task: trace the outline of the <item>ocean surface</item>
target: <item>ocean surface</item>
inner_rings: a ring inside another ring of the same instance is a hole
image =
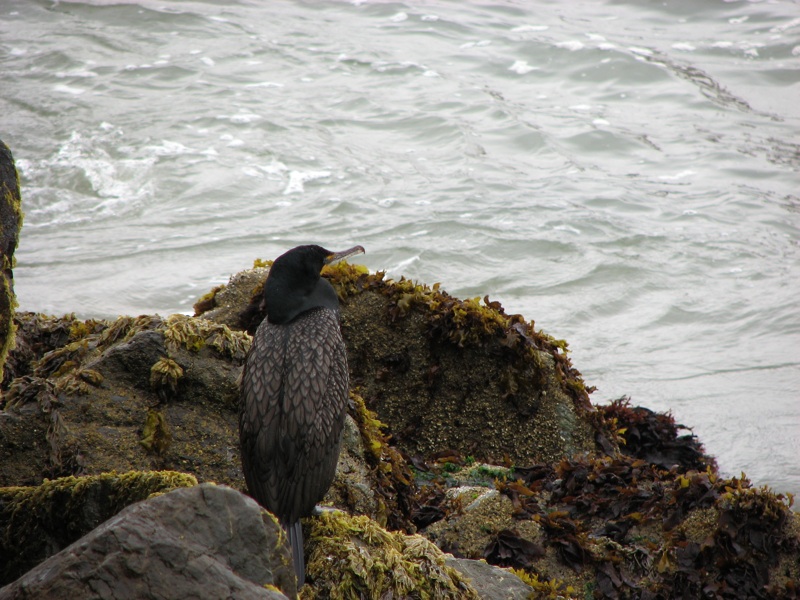
[[[438,1],[412,2],[144,0],[0,0],[0,136],[16,154],[26,216],[14,272],[20,309],[92,317],[190,311],[195,299],[234,273],[301,243],[320,243],[333,250],[363,244],[363,265],[442,287],[460,298],[488,295],[570,345],[571,356],[600,403],[628,394],[636,404],[671,412],[703,441],[728,476],[745,471],[755,483],[798,494],[800,486],[800,3],[787,1]]]

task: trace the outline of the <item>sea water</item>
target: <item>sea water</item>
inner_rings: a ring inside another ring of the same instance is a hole
[[[572,359],[600,403],[628,394],[634,403],[672,413],[697,434],[728,475],[746,474],[778,491],[800,492],[800,26],[799,4],[790,1],[354,2],[103,0],[0,0],[0,136],[14,151],[21,178],[25,217],[15,273],[20,309],[93,318],[127,314],[189,312],[196,298],[259,258],[273,258],[296,244],[316,242],[335,250],[362,243],[367,267],[433,284],[463,298],[487,295],[570,345]]]

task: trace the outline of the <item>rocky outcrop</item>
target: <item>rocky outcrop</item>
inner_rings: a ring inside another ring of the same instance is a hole
[[[294,575],[284,534],[277,522],[251,499],[227,487],[204,484],[170,492],[152,499],[131,505],[74,543],[37,566],[13,583],[0,590],[0,599],[47,598],[52,600],[89,599],[142,600],[146,599],[227,598],[284,600],[295,597]]]
[[[305,521],[309,582],[300,595],[305,598],[335,597],[336,581],[346,581],[355,598],[376,587],[395,597],[494,597],[497,581],[509,581],[522,594],[529,587],[537,598],[595,598],[793,597],[800,572],[800,524],[788,497],[752,487],[745,478],[722,479],[698,442],[671,419],[620,401],[596,408],[588,402],[589,391],[568,359],[565,346],[487,299],[460,301],[439,290],[405,281],[391,282],[357,267],[342,264],[327,272],[342,299],[342,316],[354,390],[341,460],[328,500],[346,513]],[[17,347],[8,357],[0,407],[0,486],[47,486],[77,475],[166,469],[243,490],[237,443],[236,382],[251,338],[237,327],[251,327],[259,320],[258,285],[264,269],[245,272],[206,296],[198,307],[199,316],[149,316],[103,321],[18,313]],[[30,564],[78,539],[90,522],[73,510],[64,513],[72,538],[48,534],[53,541]],[[19,525],[2,507],[15,488],[0,492],[0,523],[10,541]],[[254,297],[242,321],[245,300]],[[48,494],[29,492],[43,502]]]
[[[598,432],[586,387],[566,354],[566,342],[548,336],[518,315],[507,315],[500,304],[487,299],[459,300],[435,286],[430,287],[405,280],[387,281],[382,272],[371,274],[364,269],[341,262],[323,270],[342,300],[342,329],[347,348],[352,383],[383,422],[390,424],[394,443],[407,454],[428,457],[446,448],[485,462],[522,462],[555,460],[562,456],[595,451]],[[231,300],[240,302],[258,279],[254,270],[251,275],[239,274],[203,304],[214,308],[197,314],[204,318],[253,331],[265,314],[258,288],[243,316],[228,304]]]
[[[17,247],[19,232],[22,225],[22,216],[19,181],[12,154],[9,148],[0,139],[0,380],[2,380],[3,368],[8,351],[13,347],[15,329],[13,319],[16,303],[13,282],[14,253]]]

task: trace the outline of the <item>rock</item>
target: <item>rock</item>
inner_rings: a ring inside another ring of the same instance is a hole
[[[173,472],[142,472],[135,471],[122,474],[113,473],[84,477],[68,477],[47,481],[36,487],[0,487],[0,586],[7,584],[50,556],[60,551],[129,505],[177,488],[197,485],[197,480],[189,475]]]
[[[342,320],[354,388],[345,445],[329,500],[355,516],[311,518],[305,522],[310,576],[302,598],[325,598],[344,587],[366,594],[378,589],[398,597],[439,594],[443,597],[476,597],[464,578],[445,564],[441,550],[514,570],[538,597],[719,597],[795,598],[800,571],[800,517],[791,511],[791,497],[752,487],[745,478],[723,479],[694,436],[680,435],[673,418],[615,402],[609,407],[591,407],[587,389],[566,355],[566,342],[555,340],[486,298],[460,301],[437,289],[403,280],[392,282],[358,267],[339,265],[325,272],[342,298]],[[113,471],[170,469],[242,489],[236,410],[236,380],[251,337],[235,328],[243,303],[264,278],[261,271],[236,277],[197,306],[200,317],[121,317],[113,322],[17,313],[17,348],[10,353],[0,399],[0,485],[41,484],[44,478]],[[0,493],[0,530],[7,540],[15,540],[20,523],[4,512]],[[46,554],[63,549],[57,522],[45,526]],[[217,569],[219,589],[230,590],[229,571]],[[259,322],[258,297],[248,311],[250,328]],[[411,535],[419,528],[441,547]],[[468,563],[491,581],[499,574]],[[116,493],[100,491],[97,497],[113,504]]]
[[[16,305],[13,282],[14,253],[17,246],[19,231],[22,225],[21,197],[18,177],[12,154],[9,148],[0,139],[0,382],[3,378],[3,366],[9,350],[13,348],[15,328],[13,318]]]
[[[237,379],[250,337],[210,322],[179,315],[168,317],[121,317],[114,321],[77,320],[70,316],[58,319],[25,313],[17,315],[19,348],[10,354],[15,377],[8,385],[0,402],[0,485],[37,485],[44,479],[75,474],[97,474],[112,471],[166,469],[192,473],[202,480],[210,480],[243,489],[238,447],[238,426],[236,413]],[[147,443],[148,427],[154,419],[163,424],[169,434],[158,444]],[[175,372],[158,373],[155,379],[153,369],[174,364]]]
[[[150,390],[151,367],[162,357],[167,355],[163,332],[150,330],[137,333],[127,341],[112,346],[95,361],[89,363],[86,367],[100,372],[106,377],[115,377],[121,382],[142,390]]]
[[[328,492],[325,497],[324,502],[332,504],[353,514],[366,515],[380,522],[385,526],[386,519],[382,517],[375,491],[375,482],[365,461],[363,442],[357,425],[351,416],[347,414],[342,434],[342,444],[334,480]]]
[[[531,598],[534,590],[526,584],[517,576],[507,570],[490,565],[482,560],[459,559],[450,557],[445,560],[447,565],[457,570],[463,575],[469,579],[472,586],[482,600],[527,600]]]
[[[224,324],[233,329],[240,328],[240,313],[248,304],[253,296],[261,291],[269,269],[257,266],[252,269],[243,271],[232,275],[227,285],[217,286],[195,303],[195,315],[216,323]]]
[[[506,315],[498,302],[457,299],[439,290],[405,280],[385,280],[383,273],[369,274],[365,269],[341,263],[322,270],[341,298],[342,331],[348,352],[351,382],[383,422],[390,424],[394,443],[410,455],[429,456],[445,448],[495,464],[506,459],[519,463],[556,460],[564,456],[595,451],[596,428],[586,386],[566,355],[566,343],[537,331],[519,315]],[[199,316],[231,325],[232,316],[241,313],[240,325],[253,332],[264,315],[259,289],[247,307],[237,304],[262,276],[261,270],[235,276],[214,298],[214,309]]]
[[[306,521],[309,532],[306,544],[307,561],[306,572],[310,586],[304,589],[303,600],[338,598],[436,598],[442,600],[480,600],[476,591],[459,572],[446,564],[445,555],[431,542],[419,535],[405,535],[399,532],[389,532],[365,516],[351,516],[339,511],[331,511]]]
[[[204,484],[174,491],[128,507],[76,542],[0,590],[0,600],[13,600],[22,598],[135,600],[152,598],[161,600],[195,598],[279,599],[294,598],[296,593],[293,568],[281,527],[251,499],[227,487]]]
[[[512,500],[495,490],[487,489],[465,507],[462,513],[456,513],[429,526],[425,531],[425,535],[445,551],[464,558],[475,559],[484,558],[484,551],[499,532],[514,526]]]

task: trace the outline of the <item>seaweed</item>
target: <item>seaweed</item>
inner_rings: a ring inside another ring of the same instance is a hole
[[[304,587],[301,594],[303,600],[327,598],[334,600],[370,598],[430,598],[468,600],[478,600],[478,595],[465,578],[454,569],[446,565],[442,551],[424,537],[418,535],[408,536],[387,531],[365,516],[350,516],[335,510],[309,521],[307,577],[310,584]]]

